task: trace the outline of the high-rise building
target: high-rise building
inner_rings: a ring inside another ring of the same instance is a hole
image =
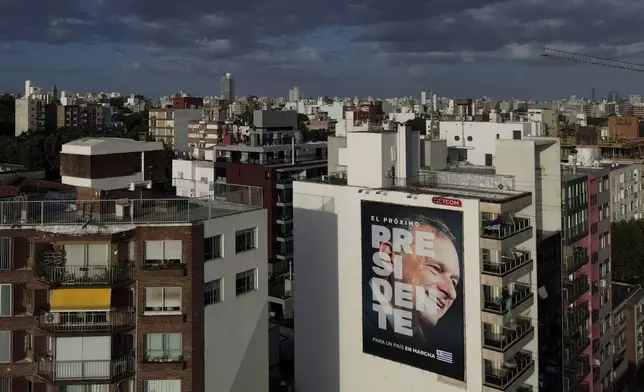
[[[294,243],[293,222],[293,181],[298,179],[317,178],[327,173],[327,142],[303,142],[298,127],[296,111],[270,111],[254,110],[252,132],[246,135],[232,129],[222,134],[221,140],[214,148],[214,173],[213,190],[228,183],[241,184],[263,188],[263,203],[267,211],[268,227],[268,259],[272,290],[269,300],[277,318],[293,318],[292,301],[289,287],[291,278],[289,270],[293,262]]]
[[[638,285],[614,282],[612,286],[613,319],[615,356],[614,364],[615,380],[615,392],[635,392],[641,390],[642,384],[637,376],[644,363],[644,289]]]
[[[496,168],[449,165],[446,141],[423,139],[408,126],[401,125],[394,131],[346,132],[346,141],[338,147],[336,171],[316,180],[294,182],[295,286],[295,360],[295,389],[312,392],[400,391],[418,387],[445,392],[539,391],[540,385],[537,370],[550,359],[539,341],[542,328],[561,331],[561,301],[544,304],[550,295],[560,296],[561,279],[552,284],[549,272],[539,273],[543,262],[539,256],[551,257],[545,265],[561,265],[561,215],[560,202],[559,140],[554,138],[527,138],[523,140],[496,140]],[[561,350],[554,350],[552,356],[561,357]]]
[[[0,358],[0,388],[1,392],[70,391],[120,392],[151,391],[189,392],[210,390],[212,385],[224,391],[268,391],[268,346],[266,242],[266,212],[261,207],[261,192],[251,187],[227,185],[223,193],[204,198],[163,197],[157,190],[157,181],[164,181],[165,153],[162,143],[119,139],[81,139],[63,145],[61,155],[62,182],[70,189],[64,193],[37,192],[21,195],[20,200],[0,200],[3,219],[0,223]]]
[[[231,103],[235,101],[235,82],[233,77],[231,73],[226,73],[224,77],[222,78],[221,83],[220,95],[221,99]]]

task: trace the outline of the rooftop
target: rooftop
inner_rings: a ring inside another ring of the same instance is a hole
[[[261,209],[262,201],[261,188],[241,187],[237,192],[229,192],[223,196],[212,196],[200,198],[189,198],[181,197],[150,199],[79,200],[69,199],[32,201],[14,200],[0,201],[0,229],[35,228],[43,231],[82,234],[108,233],[121,231],[125,228],[140,225],[162,225],[185,224]]]
[[[44,194],[54,192],[74,192],[76,188],[62,183],[42,180],[33,178],[22,177],[16,176],[18,177],[13,177],[0,184],[0,198],[14,197],[26,194]]]
[[[61,153],[65,154],[80,155],[97,155],[121,153],[126,153],[150,151],[163,150],[163,142],[147,142],[124,138],[116,138],[106,137],[104,138],[82,138],[66,143],[62,146]]]
[[[627,303],[635,305],[639,303],[644,297],[644,290],[640,286],[624,283],[618,282],[614,282],[611,284],[613,295],[613,300],[614,308],[616,309],[622,306]]]
[[[393,185],[382,189],[398,190],[413,193],[425,193],[436,195],[479,199],[484,202],[497,203],[507,201],[531,194],[527,192],[515,190],[513,176],[494,175],[494,169],[470,166],[452,168],[441,171],[432,171],[427,168],[421,169],[419,175],[411,178],[392,178]],[[330,183],[328,184],[348,186],[346,173],[332,173],[322,178],[314,179],[308,181]]]

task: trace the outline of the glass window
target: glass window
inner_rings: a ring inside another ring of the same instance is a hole
[[[209,261],[207,260],[212,260],[217,259],[222,257],[222,235],[216,235],[216,236],[205,238],[204,243],[204,260]]]
[[[236,274],[236,294],[237,296],[241,295],[250,291],[256,290],[256,274],[257,270],[253,269]]]
[[[0,284],[0,316],[13,316],[13,307],[12,288],[12,284]]]
[[[236,232],[235,242],[236,252],[238,253],[250,250],[256,248],[256,228],[251,228],[253,229],[248,229]]]
[[[181,312],[181,287],[146,287],[145,310],[147,312]]]
[[[154,334],[145,334],[145,360],[152,362],[156,362],[177,361],[181,360],[183,351],[182,344],[182,333],[154,333]]]
[[[220,302],[223,300],[222,291],[222,278],[205,283],[204,289],[205,303],[206,306],[212,304]]]

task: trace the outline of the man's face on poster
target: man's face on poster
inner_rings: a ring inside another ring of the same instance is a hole
[[[435,305],[420,311],[415,311],[414,319],[416,326],[422,327],[429,326],[435,326],[452,305],[456,297],[456,288],[460,279],[460,268],[457,250],[450,238],[441,234],[432,226],[422,226],[415,227],[414,231],[423,231],[435,233],[434,248],[434,257],[428,257],[409,254],[402,254],[403,275],[402,282],[418,287],[423,287]],[[380,251],[392,254],[391,244],[383,243]],[[416,293],[413,289],[412,300],[416,304]],[[412,248],[415,254],[415,244],[412,242]]]

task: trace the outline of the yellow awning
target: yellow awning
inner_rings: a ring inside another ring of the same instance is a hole
[[[52,290],[50,299],[51,311],[58,312],[100,311],[106,311],[110,309],[111,301],[111,289],[107,288],[90,288],[86,289],[56,289]]]

